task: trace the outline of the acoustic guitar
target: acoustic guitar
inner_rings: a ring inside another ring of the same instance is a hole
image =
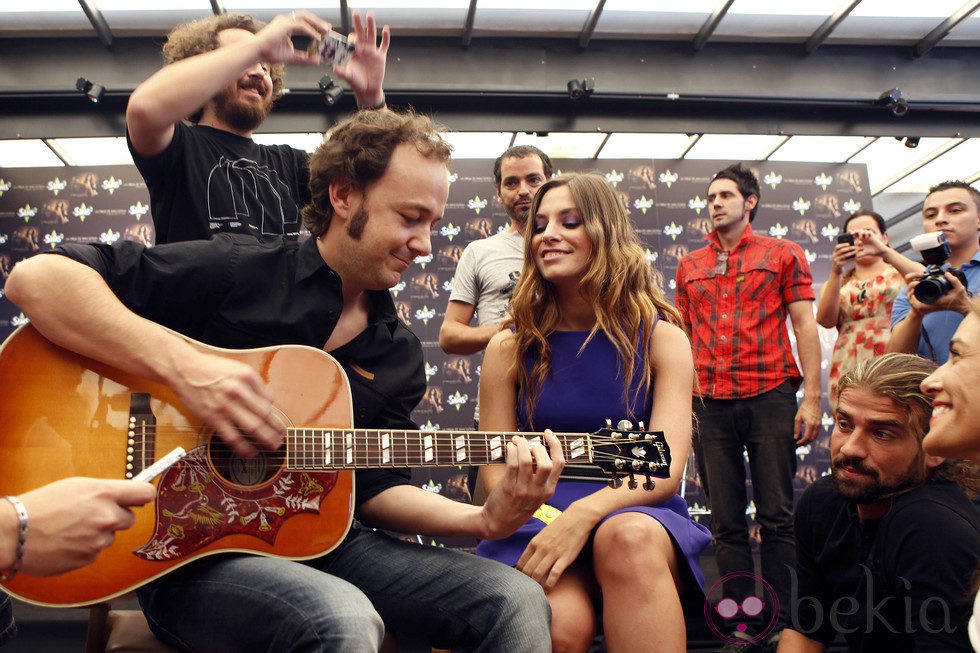
[[[135,527],[116,533],[115,541],[91,565],[54,577],[32,577],[22,573],[1,585],[8,593],[24,601],[47,606],[84,606],[118,597],[200,557],[225,552],[240,552],[306,560],[330,552],[345,536],[353,518],[353,470],[367,468],[459,466],[503,463],[510,432],[368,430],[353,428],[350,384],[340,364],[323,350],[293,345],[238,351],[220,349],[190,341],[209,352],[251,365],[269,386],[286,433],[285,446],[250,459],[239,457],[185,408],[169,388],[78,355],[52,344],[28,324],[15,331],[0,348],[0,496],[21,493],[69,476],[129,479],[179,446],[188,453],[157,478],[156,500],[135,510]],[[668,478],[671,455],[662,434],[605,427],[593,434],[557,434],[567,461],[599,465],[619,485],[627,475],[633,488],[641,476],[647,489],[653,488],[651,477]],[[542,434],[521,434],[530,439]]]

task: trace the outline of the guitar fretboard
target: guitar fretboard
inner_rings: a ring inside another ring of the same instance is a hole
[[[316,470],[403,467],[433,467],[469,465],[501,464],[505,462],[507,444],[514,435],[521,435],[531,442],[543,443],[543,434],[464,431],[406,431],[363,429],[287,429],[287,466],[292,469]],[[556,434],[561,444],[566,461],[584,464],[592,462],[590,434]]]

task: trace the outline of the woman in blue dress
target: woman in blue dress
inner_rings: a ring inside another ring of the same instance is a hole
[[[511,538],[481,542],[478,553],[517,567],[543,585],[552,607],[552,638],[554,651],[586,651],[598,630],[597,606],[609,652],[630,650],[685,651],[686,631],[682,606],[687,598],[700,609],[704,582],[697,558],[711,537],[705,528],[689,519],[685,502],[677,493],[691,445],[694,371],[690,344],[677,312],[658,287],[618,193],[599,175],[573,174],[553,179],[541,186],[532,202],[525,234],[525,264],[511,305],[511,328],[499,332],[487,347],[480,379],[480,428],[484,431],[521,431],[592,432],[608,419],[647,423],[649,430],[664,432],[672,457],[669,479],[657,480],[653,490],[608,487],[603,476],[591,467],[567,464],[554,497]],[[498,466],[481,469],[481,485],[489,491],[504,475]]]

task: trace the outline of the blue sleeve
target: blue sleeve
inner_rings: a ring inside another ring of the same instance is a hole
[[[896,324],[907,316],[910,310],[910,305],[906,291],[907,286],[903,285],[894,300],[892,308],[891,321],[891,326],[893,329]]]

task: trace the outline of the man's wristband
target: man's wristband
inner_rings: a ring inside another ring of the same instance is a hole
[[[365,106],[358,106],[358,110],[370,110],[368,111],[378,110],[382,109],[386,107],[386,99],[383,97],[380,103],[376,104],[376,105],[364,107]]]
[[[18,539],[14,560],[11,566],[5,570],[0,571],[0,581],[6,582],[14,578],[22,566],[27,532],[28,530],[28,515],[25,507],[21,500],[15,496],[7,496],[3,497],[13,505],[17,513],[19,522]]]

